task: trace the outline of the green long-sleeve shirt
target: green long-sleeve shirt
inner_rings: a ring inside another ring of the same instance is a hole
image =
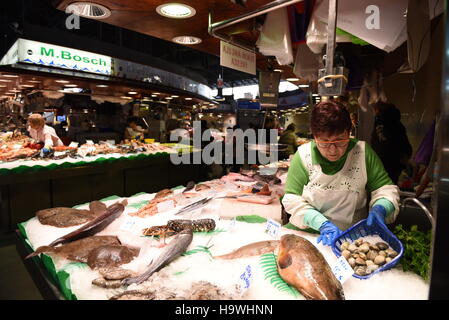
[[[366,191],[371,192],[385,185],[392,185],[393,183],[386,172],[380,159],[371,147],[365,143],[365,155],[367,178]],[[298,152],[296,152],[292,159],[288,173],[285,189],[285,194],[291,194],[302,195],[304,186],[308,184],[309,180],[308,173],[303,164]],[[311,146],[312,164],[319,164],[323,172],[328,175],[334,175],[342,169],[346,161],[348,154],[359,140],[354,139],[350,139],[348,147],[344,155],[339,160],[332,162],[323,157],[319,151],[314,141],[311,142]],[[308,209],[304,216],[304,223],[316,230],[328,219],[318,211],[313,209]],[[386,210],[388,215],[394,211],[394,206],[388,199],[382,198],[376,201],[375,205],[382,205]]]

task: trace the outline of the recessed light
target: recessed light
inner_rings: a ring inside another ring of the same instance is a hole
[[[303,84],[302,85],[298,85],[299,88],[308,88],[309,86],[310,85]]]
[[[19,76],[17,75],[5,74],[2,76],[6,77],[15,78]]]
[[[157,97],[157,95],[156,94],[152,94],[151,97]]]
[[[126,99],[132,99],[132,97],[122,96],[121,97],[121,98]]]
[[[152,93],[155,95],[160,95],[162,93],[156,92]]]
[[[60,83],[64,83],[62,84],[66,83],[69,83],[69,81],[65,80],[55,80],[55,82]]]
[[[185,100],[192,100],[192,98],[188,97],[186,97]]]
[[[139,92],[131,91],[129,92],[127,93],[129,94],[136,94]]]
[[[290,81],[298,81],[301,79],[297,78],[288,78],[285,80]]]
[[[161,15],[166,17],[179,19],[188,18],[193,16],[196,14],[196,10],[192,7],[184,4],[178,3],[168,3],[160,5],[155,9]]]
[[[316,96],[315,97],[319,96],[319,94],[312,94],[312,96]]]
[[[171,97],[165,97],[165,99],[170,100],[174,99]]]
[[[73,87],[71,88],[79,87],[75,84],[66,84],[63,86],[68,87]]]
[[[173,95],[170,97],[175,98],[179,98],[179,96],[177,95]]]
[[[106,7],[102,5],[94,3],[81,1],[83,2],[74,2],[67,6],[65,12],[68,13],[73,13],[80,16],[87,18],[94,19],[103,19],[108,18],[111,14],[111,10]]]
[[[172,41],[176,43],[188,45],[193,45],[201,43],[202,41],[200,38],[192,36],[179,36],[172,39]]]
[[[108,87],[108,85],[100,84],[99,85],[95,85],[97,86],[95,87],[104,88]]]
[[[283,72],[283,70],[281,69],[275,69],[272,71],[277,72]]]

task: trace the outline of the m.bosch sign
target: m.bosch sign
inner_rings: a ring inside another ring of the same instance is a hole
[[[69,48],[43,43],[29,40],[19,39],[19,43],[18,47],[19,53],[19,62],[29,63],[73,70],[110,75],[111,73],[111,57],[100,55],[93,53]]]

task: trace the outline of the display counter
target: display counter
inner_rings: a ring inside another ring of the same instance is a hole
[[[78,159],[65,158],[60,160],[16,161],[0,164],[0,197],[1,210],[0,229],[3,233],[12,232],[15,228],[16,224],[33,216],[36,211],[41,209],[62,206],[71,206],[81,203],[103,198],[112,194],[120,196],[129,196],[138,192],[152,192],[175,185],[186,184],[189,180],[197,181],[201,179],[202,165],[173,165],[170,160],[170,153],[161,152],[150,154],[116,154],[100,155]],[[188,148],[176,148],[176,152],[199,152]]]
[[[214,229],[193,232],[192,240],[181,255],[141,284],[119,285],[112,288],[104,288],[92,283],[104,274],[100,269],[91,268],[90,261],[86,263],[74,261],[53,252],[23,260],[45,299],[97,299],[142,298],[142,293],[146,299],[199,299],[304,300],[305,296],[293,286],[287,284],[277,271],[277,252],[260,252],[252,256],[235,259],[221,259],[217,256],[227,254],[245,245],[261,241],[275,240],[286,234],[292,234],[309,240],[323,256],[329,265],[335,265],[337,258],[330,247],[317,244],[317,234],[300,230],[282,219],[281,210],[262,216],[255,214],[262,205],[248,202],[246,209],[233,210],[229,205],[226,215],[221,209],[224,203],[223,195],[229,195],[235,188],[231,182],[236,181],[234,176],[226,176],[219,180],[202,182],[210,187],[202,196],[207,197],[214,195],[214,199],[203,206],[187,213],[180,213],[181,206],[175,208],[166,206],[156,213],[144,210],[158,197],[156,193],[139,193],[126,198],[113,196],[101,200],[107,207],[126,199],[127,204],[122,214],[96,236],[116,236],[125,247],[139,248],[139,252],[131,262],[122,264],[119,268],[141,274],[152,260],[157,258],[174,237],[143,236],[143,229],[164,225],[172,219],[213,219],[215,223]],[[342,284],[345,299],[428,299],[428,283],[415,273],[402,271],[399,266],[364,280],[351,277]],[[80,227],[58,228],[43,224],[35,217],[17,225],[17,249],[22,258],[35,250]],[[172,189],[171,193],[177,200],[196,196],[200,189],[185,190],[183,186]],[[267,232],[267,226],[273,220],[282,223],[277,234]],[[89,203],[76,205],[76,209],[89,209]],[[245,182],[239,182],[241,191],[245,189]],[[122,295],[131,291],[129,296]]]

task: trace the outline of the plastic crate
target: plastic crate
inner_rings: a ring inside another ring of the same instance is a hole
[[[359,276],[354,273],[353,276],[360,279],[367,279],[373,275],[396,266],[403,254],[403,246],[399,239],[386,227],[375,222],[369,227],[366,223],[366,218],[345,231],[338,237],[334,241],[332,245],[332,250],[337,257],[341,256],[340,246],[344,241],[353,242],[359,238],[373,235],[377,235],[381,238],[393,249],[399,254],[388,263],[385,264],[370,274],[365,276]]]

